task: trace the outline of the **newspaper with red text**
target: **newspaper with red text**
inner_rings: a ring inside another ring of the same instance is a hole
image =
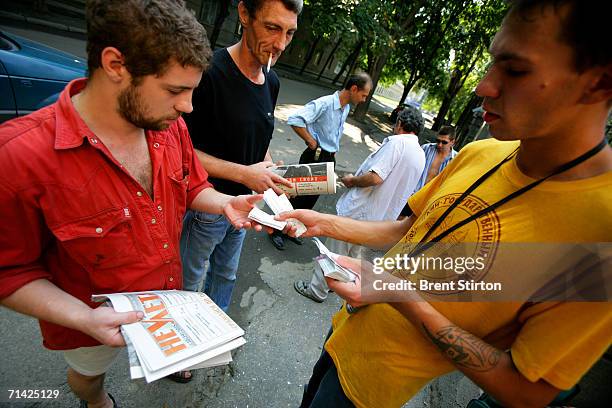
[[[181,370],[210,367],[230,363],[232,350],[245,344],[244,331],[204,293],[170,290],[95,295],[91,297],[95,301],[108,300],[117,312],[140,311],[144,313],[144,318],[139,322],[121,326],[122,333],[128,346],[128,356],[130,360],[130,374],[132,378],[145,378],[148,383]]]
[[[293,184],[293,187],[289,187],[279,184],[276,185],[285,193],[291,196],[311,195],[332,194],[336,194],[336,175],[334,171],[334,162],[320,162],[322,163],[296,164],[275,166],[270,168],[273,172],[285,178]]]

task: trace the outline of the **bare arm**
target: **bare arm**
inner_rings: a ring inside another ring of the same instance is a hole
[[[268,169],[274,165],[268,150],[265,161],[253,164],[248,166],[220,159],[203,152],[195,149],[198,158],[209,175],[215,178],[230,180],[243,185],[258,193],[262,193],[270,187],[278,194],[282,194],[282,191],[276,185],[277,183],[292,187],[292,183]],[[269,161],[266,159],[270,157]]]
[[[120,329],[120,325],[137,322],[143,317],[142,312],[134,312],[118,313],[108,307],[100,307],[93,309],[77,298],[65,292],[46,279],[40,279],[28,283],[0,301],[2,305],[21,313],[43,320],[82,332],[109,346],[121,346],[125,345]]]
[[[305,127],[291,126],[294,131],[300,138],[304,140],[304,141],[308,147],[309,148],[313,150],[316,149],[318,144],[316,140]]]
[[[389,304],[421,330],[424,336],[435,345],[446,358],[468,377],[506,407],[545,407],[561,391],[543,380],[533,383],[526,379],[515,367],[509,354],[492,346],[481,339],[455,325],[426,302],[420,301]]]
[[[248,166],[220,159],[196,149],[194,149],[202,165],[211,177],[230,180],[242,184]]]
[[[271,155],[269,147],[268,150],[267,150],[264,158],[264,162],[273,162],[272,156]]]
[[[211,188],[205,188],[195,197],[191,203],[190,208],[194,210],[216,214],[224,214],[236,229],[246,228],[254,228],[259,232],[262,228],[260,224],[255,223],[248,219],[248,215],[255,203],[264,197],[261,195],[248,195],[232,196],[221,193]]]
[[[221,193],[212,188],[206,188],[197,195],[192,202],[189,208],[194,210],[214,214],[223,214],[223,208],[235,197]]]
[[[439,349],[442,354],[458,369],[497,400],[505,407],[544,407],[561,391],[543,380],[531,383],[517,370],[509,354],[491,345],[469,332],[455,325],[416,293],[408,291],[403,293],[398,302],[387,302],[420,330],[423,336]],[[342,282],[329,278],[325,278],[331,290],[355,307],[366,305],[377,299],[362,295],[361,274],[372,273],[371,266],[358,258],[340,257],[339,261],[343,266],[348,267],[358,274],[356,282]],[[400,279],[391,275],[384,276],[392,282]]]
[[[371,171],[359,176],[348,175],[341,178],[343,184],[348,187],[367,187],[374,186],[382,184],[384,180],[376,173],[374,171]]]
[[[398,242],[408,232],[415,219],[414,215],[401,221],[361,221],[335,215],[319,213],[311,210],[295,210],[297,211],[286,212],[274,218],[281,220],[285,220],[289,218],[295,218],[301,221],[309,229],[302,237],[324,236],[377,249],[387,249]],[[287,232],[292,235],[297,231],[295,227],[289,226]]]

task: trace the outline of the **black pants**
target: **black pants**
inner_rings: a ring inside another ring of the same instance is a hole
[[[322,354],[314,366],[312,375],[304,391],[303,399],[299,408],[354,408],[353,404],[345,394],[339,381],[337,370],[330,356],[323,347]],[[331,334],[331,328],[328,336],[324,343],[326,343]]]
[[[330,162],[330,161],[335,163],[335,153],[322,150],[321,151],[318,158],[315,160],[316,151],[309,148],[305,148],[307,149],[301,154],[299,161],[300,164],[311,163]],[[312,209],[316,203],[319,197],[318,195],[308,195],[304,196],[298,196],[291,199],[290,201],[292,205],[295,209]]]

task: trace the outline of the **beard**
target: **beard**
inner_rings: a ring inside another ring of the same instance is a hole
[[[154,118],[147,116],[148,109],[147,106],[139,92],[138,87],[131,83],[130,86],[121,92],[118,97],[118,112],[123,118],[135,126],[146,130],[159,131],[167,129],[170,125],[165,121],[170,120],[175,120],[180,117],[180,113],[175,117]]]

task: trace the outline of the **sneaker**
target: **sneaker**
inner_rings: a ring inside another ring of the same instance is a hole
[[[303,245],[303,239],[298,237],[292,237],[288,235],[285,235],[285,239],[286,238],[298,245]]]
[[[310,284],[300,280],[301,281],[295,281],[294,284],[294,289],[300,294],[305,297],[318,303],[322,303],[326,299],[321,299],[314,295],[311,290],[309,286]]]
[[[269,234],[268,236],[275,248],[279,250],[284,250],[285,248],[283,236],[280,234],[272,233],[274,234]]]

